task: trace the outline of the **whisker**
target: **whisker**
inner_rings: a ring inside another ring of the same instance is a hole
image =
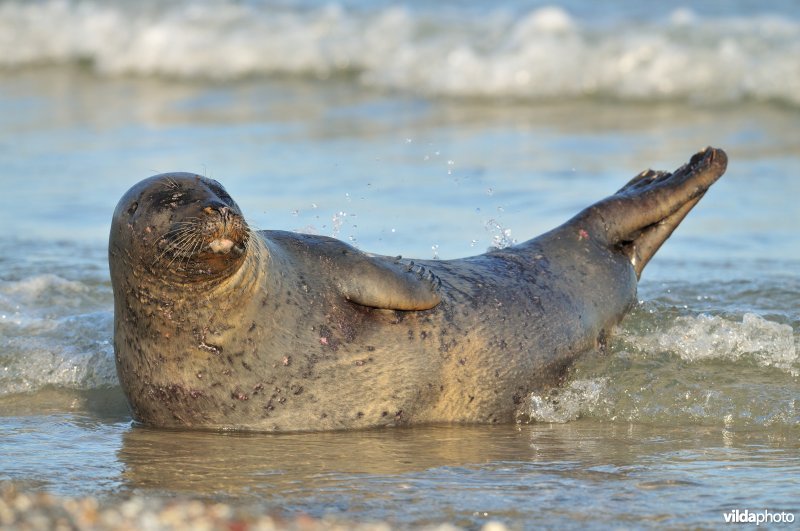
[[[167,254],[173,254],[172,259],[168,262],[167,267],[171,267],[174,262],[180,257],[188,258],[192,256],[192,252],[187,254],[188,249],[195,247],[197,238],[202,241],[202,228],[199,223],[194,223],[178,222],[184,225],[180,227],[171,229],[160,239],[167,239],[168,243],[153,263],[161,262]]]
[[[199,252],[204,244],[204,238],[201,237],[201,235],[198,235],[191,247],[191,248],[184,256],[183,269],[187,266],[191,257],[195,256],[197,252]]]
[[[186,232],[174,237],[167,245],[164,250],[160,253],[156,260],[157,261],[161,260],[167,253],[174,252],[180,249],[186,241],[190,240],[194,235],[194,231],[186,231]]]

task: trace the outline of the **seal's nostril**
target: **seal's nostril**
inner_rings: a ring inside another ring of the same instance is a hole
[[[227,221],[230,217],[230,208],[226,205],[222,203],[214,201],[208,206],[204,207],[203,210],[206,214],[211,215],[216,214],[220,216],[223,220]]]

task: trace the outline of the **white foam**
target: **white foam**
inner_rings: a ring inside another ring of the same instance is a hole
[[[574,370],[574,379],[563,386],[543,393],[533,393],[519,414],[520,421],[567,422],[583,417],[655,423],[687,422],[720,425],[733,429],[772,425],[798,426],[796,385],[800,370],[796,336],[791,326],[769,320],[752,313],[746,313],[739,319],[707,315],[671,317],[665,312],[658,315],[659,323],[668,322],[660,330],[641,332],[636,326],[618,331],[626,350],[615,346],[608,356],[590,356],[578,361]],[[725,372],[717,379],[709,374],[710,367],[725,366]]]
[[[2,339],[0,343],[0,396],[25,392],[34,392],[48,385],[78,389],[91,389],[104,386],[115,386],[117,382],[111,339],[114,315],[110,312],[99,312],[94,314],[80,315],[50,321],[49,325],[32,334],[24,332],[18,335]]]
[[[546,394],[531,394],[529,398],[529,411],[523,412],[523,418],[539,422],[564,423],[592,413],[604,403],[608,381],[605,377],[601,378],[573,380],[563,387],[554,389]]]
[[[103,286],[92,286],[84,282],[66,279],[54,274],[47,273],[33,275],[22,279],[9,281],[0,281],[0,332],[4,331],[8,334],[40,334],[53,330],[57,325],[57,319],[85,311],[91,311],[97,308],[98,302],[106,299],[108,290]]]
[[[54,274],[47,273],[29,277],[15,281],[8,281],[0,283],[0,294],[12,297],[30,303],[42,302],[47,298],[55,294],[60,294],[65,297],[71,297],[85,295],[90,290],[86,285],[78,281],[72,281]]]
[[[602,24],[579,18],[559,7],[544,7],[519,15],[463,11],[454,21],[450,10],[391,7],[371,10],[346,9],[335,4],[317,8],[263,5],[228,1],[201,3],[110,3],[51,0],[40,2],[5,2],[0,5],[0,68],[47,63],[85,62],[98,73],[152,75],[192,79],[237,79],[255,75],[288,74],[326,78],[339,74],[354,74],[362,85],[446,96],[536,99],[593,96],[640,100],[687,98],[712,101],[772,100],[800,106],[800,73],[796,59],[800,54],[800,20],[768,15],[703,17],[683,7],[660,20],[620,21]]]
[[[21,279],[0,281],[0,396],[23,392],[34,392],[48,385],[85,389],[116,385],[116,378],[111,340],[113,332],[113,317],[109,288],[106,283],[98,283],[88,275],[86,281],[70,280],[51,273],[35,274]]]
[[[773,322],[752,313],[745,313],[740,323],[722,317],[703,315],[678,317],[672,326],[665,330],[630,339],[640,348],[646,351],[667,351],[677,354],[683,359],[690,362],[712,359],[722,359],[735,360],[746,357],[753,358],[759,365],[776,367],[796,375],[798,368],[799,359],[792,326]]]

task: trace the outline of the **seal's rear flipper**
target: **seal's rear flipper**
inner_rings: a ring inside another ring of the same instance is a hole
[[[638,277],[640,277],[644,267],[682,221],[692,208],[697,204],[704,194],[702,194],[696,198],[687,202],[671,215],[657,223],[651,225],[644,229],[634,241],[623,243],[621,246],[630,259]]]
[[[655,253],[710,187],[725,171],[727,164],[727,156],[724,151],[709,147],[693,156],[689,162],[672,173],[648,170],[638,175],[615,194],[591,206],[571,220],[593,230],[597,237],[605,238],[607,244],[621,249],[630,259],[638,276]]]

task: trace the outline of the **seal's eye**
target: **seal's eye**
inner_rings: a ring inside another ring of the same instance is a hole
[[[132,215],[137,211],[138,207],[138,203],[139,202],[135,201],[129,206],[127,213],[128,212],[129,215]]]

